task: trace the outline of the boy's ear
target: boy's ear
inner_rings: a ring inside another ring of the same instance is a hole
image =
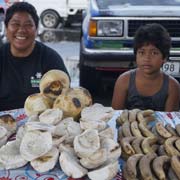
[[[164,58],[163,63],[163,64],[167,62],[167,58]]]
[[[167,62],[167,58],[163,58],[165,59],[162,61],[162,67],[163,65],[163,64]]]

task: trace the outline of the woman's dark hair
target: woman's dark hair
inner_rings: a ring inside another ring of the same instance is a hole
[[[136,54],[138,49],[142,47],[143,45],[150,44],[154,45],[154,46],[160,50],[163,55],[163,58],[167,58],[169,56],[171,45],[171,39],[169,34],[167,30],[161,25],[157,23],[153,23],[151,24],[147,24],[143,26],[139,27],[135,34],[134,41],[134,54]]]
[[[25,12],[29,13],[32,17],[36,26],[36,28],[38,27],[39,19],[38,14],[37,16],[37,12],[35,8],[32,4],[25,2],[17,2],[15,3],[7,9],[5,19],[5,26],[7,27],[9,22],[13,15],[17,12]]]

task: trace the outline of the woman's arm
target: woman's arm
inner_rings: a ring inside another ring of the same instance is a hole
[[[129,75],[130,73],[128,72],[124,72],[126,73],[121,74],[116,81],[114,88],[114,90],[112,100],[112,108],[117,110],[121,109],[125,109],[125,105],[128,89],[129,79]]]
[[[168,97],[166,101],[165,107],[165,111],[169,112],[172,111],[179,111],[180,109],[180,85],[178,81],[171,77],[169,77],[169,84],[168,93]]]

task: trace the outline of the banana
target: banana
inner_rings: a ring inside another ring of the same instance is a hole
[[[155,137],[155,136],[147,127],[143,122],[140,122],[139,124],[139,128],[143,136],[148,137]]]
[[[168,176],[169,180],[179,180],[175,173],[172,169],[172,167],[169,167],[168,172]]]
[[[157,138],[155,137],[147,137],[146,139],[145,137],[141,144],[142,149],[144,153],[144,154],[153,153],[154,151],[152,147],[152,145],[156,143],[157,142]]]
[[[173,137],[166,139],[166,141],[164,142],[164,146],[165,150],[169,156],[177,155],[180,156],[180,152],[175,148],[174,144],[175,142],[178,138],[179,137]]]
[[[123,123],[122,128],[122,133],[124,137],[128,137],[133,135],[132,134],[130,128],[130,123],[131,122],[127,121]]]
[[[140,130],[139,129],[138,122],[136,121],[132,121],[134,122],[131,122],[130,126],[132,134],[134,135],[132,136],[139,137],[143,137]]]
[[[131,122],[136,121],[137,115],[137,113],[141,111],[140,109],[131,109],[133,110],[129,110],[129,122]]]
[[[133,179],[134,178],[129,178],[128,171],[127,173],[126,165],[124,165],[122,175],[123,173],[123,179],[128,180],[139,180],[139,178],[135,178]]]
[[[142,113],[142,111],[139,111],[137,114],[137,121],[140,123],[145,123],[146,125],[146,121]]]
[[[130,156],[127,160],[126,165],[125,163],[125,168],[126,172],[124,173],[123,171],[124,177],[125,179],[128,180],[135,180],[137,176],[137,165],[139,161],[143,156],[143,154],[137,154]]]
[[[175,127],[176,131],[179,137],[180,135],[180,124],[177,124]]]
[[[135,179],[128,178],[128,173],[126,167],[126,165],[124,165],[122,171],[123,179],[128,180],[139,180],[135,178]],[[127,157],[127,159],[128,159],[128,158]]]
[[[136,154],[143,154],[143,152],[141,148],[141,142],[142,142],[144,138],[140,137],[138,137],[134,139],[131,144]]]
[[[120,115],[116,120],[116,122],[117,126],[121,126],[124,122],[122,120]]]
[[[161,156],[160,156],[154,159],[152,163],[153,171],[159,180],[166,180],[166,176],[164,168],[169,163],[170,165],[170,157],[165,155]]]
[[[119,127],[118,130],[118,141],[120,142],[121,139],[125,137],[123,136],[122,131],[122,127]]]
[[[144,118],[147,124],[148,123],[156,120],[156,119],[154,115],[152,115],[148,116],[144,117]]]
[[[158,134],[155,126],[153,126],[151,130],[152,130],[153,134],[158,138],[158,143],[160,144],[164,144],[164,143],[166,139],[159,135],[159,132]]]
[[[116,121],[117,123],[117,125],[121,125],[125,122],[128,121],[129,113],[130,112],[126,109],[124,110],[123,110],[119,117],[118,117]]]
[[[135,154],[135,152],[133,148],[130,143],[136,138],[134,137],[126,137],[122,139],[121,139],[120,143],[122,147],[122,149],[127,155],[131,155]]]
[[[172,156],[171,161],[171,165],[172,169],[175,173],[179,180],[180,178],[180,156],[174,155],[176,156]]]
[[[180,138],[175,141],[175,146],[179,151],[180,153]]]
[[[165,150],[164,145],[160,145],[158,149],[158,155],[160,156],[167,155],[166,151]]]
[[[145,117],[149,116],[154,115],[155,111],[150,109],[146,109],[148,110],[143,110],[142,113],[144,117]]]
[[[166,124],[165,127],[173,136],[177,136],[177,134],[175,128],[172,127],[171,124]]]
[[[142,177],[142,179],[147,180],[154,180],[155,178],[151,170],[151,166],[150,168],[151,165],[150,165],[153,160],[157,157],[156,153],[150,153],[145,155],[140,159],[139,164],[140,173]]]
[[[159,148],[159,144],[153,144],[152,147],[153,152],[157,152]]]
[[[155,125],[157,133],[161,136],[166,139],[171,137],[172,135],[164,126],[162,122],[157,122]]]

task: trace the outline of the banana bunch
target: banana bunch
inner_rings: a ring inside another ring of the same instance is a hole
[[[164,127],[163,123],[159,122],[156,122],[155,126],[152,129],[152,130],[156,136],[158,140],[158,144],[160,144],[160,145],[157,152],[159,156],[160,155],[166,155],[172,157],[174,155],[180,156],[180,139],[179,132],[180,124],[176,125],[174,129],[170,124],[166,124]]]
[[[141,154],[135,154],[129,157],[126,162],[123,168],[123,175],[126,180],[139,180],[137,179],[146,180],[157,180],[155,179],[162,180],[179,180],[180,178],[180,156],[174,155],[170,157],[166,155],[159,156],[155,153],[149,153],[145,155]]]
[[[129,121],[130,123],[134,121],[138,121],[140,124],[140,122],[142,123],[146,123],[152,121],[156,120],[155,119],[154,114],[155,112],[153,110],[149,109],[145,110],[135,109],[130,110],[125,109],[125,111],[124,109],[119,117],[118,119],[117,117],[117,123],[118,125],[122,125],[124,122]]]
[[[119,125],[118,132],[118,140],[122,148],[122,158],[126,161],[123,170],[123,175],[126,180],[136,180],[140,179],[145,180],[152,180],[156,179],[161,180],[176,180],[180,179],[180,123],[174,128],[169,124],[164,125],[163,123],[155,119],[154,112],[153,110],[144,110],[134,109],[132,110],[123,110],[120,116],[117,120],[117,124]]]
[[[151,131],[148,126],[149,122],[155,121],[154,111],[152,110],[146,110],[142,111],[138,109],[134,109],[132,110],[124,110],[121,114],[119,118],[117,120],[117,124],[121,126],[119,127],[118,132],[118,138],[120,145],[121,143],[122,151],[122,157],[125,159],[135,154],[144,154],[156,152],[156,149],[157,151],[159,145],[157,143],[158,140],[156,136]]]

